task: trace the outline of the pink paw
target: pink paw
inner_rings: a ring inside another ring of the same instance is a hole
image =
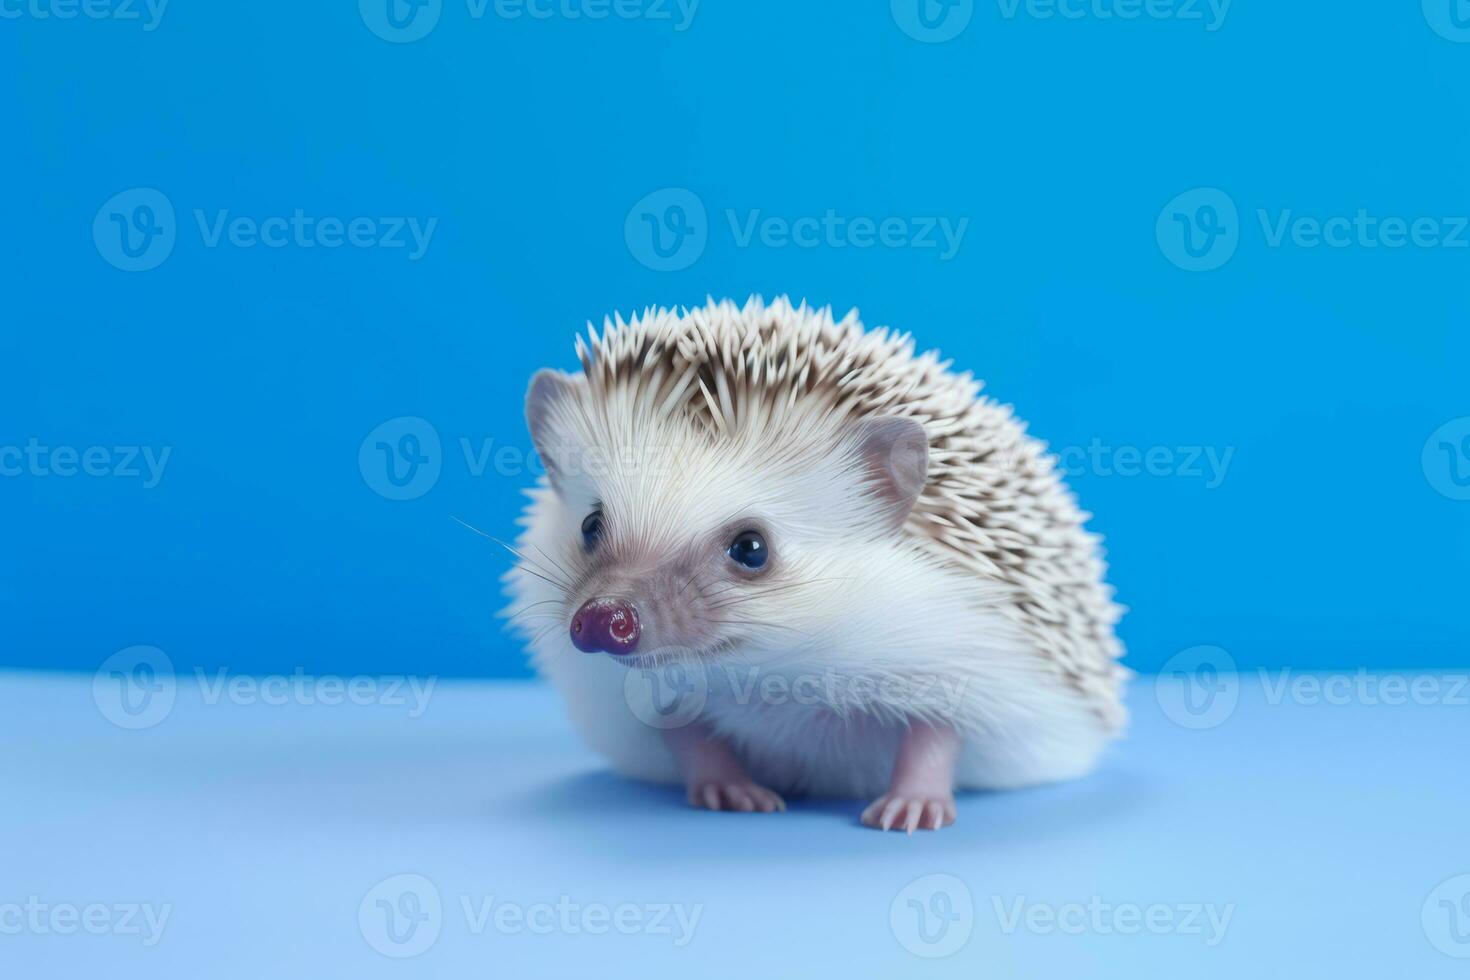
[[[954,823],[956,819],[956,807],[953,797],[948,795],[939,796],[907,795],[889,793],[881,797],[866,808],[861,815],[861,821],[864,825],[884,830],[903,830],[910,834],[916,829],[936,830]]]
[[[745,781],[708,782],[696,783],[688,788],[687,799],[692,806],[715,811],[728,810],[742,812],[758,812],[767,813],[786,810],[785,803],[778,794],[747,780]]]

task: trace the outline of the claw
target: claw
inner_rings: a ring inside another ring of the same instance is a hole
[[[779,795],[753,783],[748,782],[724,783],[696,783],[688,789],[687,796],[691,805],[715,811],[728,810],[748,813],[757,812],[767,813],[786,810],[785,803]]]
[[[885,831],[899,829],[911,834],[918,829],[937,830],[955,821],[955,807],[952,799],[912,798],[888,794],[870,804],[862,813],[860,819],[864,825],[881,829]]]
[[[933,830],[937,830],[942,827],[944,818],[944,807],[939,801],[930,801],[923,806],[924,815],[929,817],[929,829]]]
[[[752,787],[752,794],[755,798],[760,811],[768,813],[785,810],[784,802],[779,796],[761,787]]]

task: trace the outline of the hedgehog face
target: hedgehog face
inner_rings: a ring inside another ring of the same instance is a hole
[[[718,431],[687,413],[645,411],[616,393],[592,392],[584,378],[542,371],[533,381],[527,400],[527,421],[554,492],[541,504],[550,511],[553,540],[539,542],[544,554],[527,554],[523,568],[558,588],[569,641],[576,649],[642,665],[686,657],[713,657],[739,650],[785,650],[812,639],[825,625],[817,618],[870,558],[869,545],[895,541],[924,483],[928,447],[923,428],[908,418],[814,419],[799,425],[756,421],[732,431]]]

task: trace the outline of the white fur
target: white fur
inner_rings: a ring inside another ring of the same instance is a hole
[[[680,669],[705,699],[698,721],[731,741],[755,780],[781,793],[872,798],[885,790],[904,726],[915,719],[950,724],[964,735],[956,782],[961,789],[1006,788],[1073,777],[1088,771],[1118,728],[1116,703],[1099,706],[1102,683],[1078,684],[1078,671],[1041,644],[1021,586],[1004,575],[985,575],[917,521],[937,521],[934,501],[897,533],[883,523],[881,502],[853,458],[850,412],[806,412],[796,424],[768,405],[729,403],[711,419],[670,409],[670,377],[650,386],[622,385],[583,351],[592,385],[579,378],[551,414],[558,447],[596,456],[595,464],[563,468],[556,485],[533,490],[517,547],[524,559],[507,576],[511,616],[529,639],[537,668],[562,692],[578,733],[622,774],[654,782],[677,782],[678,774],[661,730],[643,721],[629,700],[629,671]],[[725,573],[707,539],[733,520],[755,520],[768,530],[781,588],[770,593],[738,581],[715,592],[740,598],[737,620],[710,627],[719,643],[678,649],[666,644],[657,660],[632,668],[608,655],[580,653],[570,642],[566,622],[589,588],[630,592],[664,588],[663,602],[694,603],[657,582],[672,562],[692,562],[701,583]],[[607,513],[612,567],[592,570],[581,547],[580,520],[598,503]],[[729,398],[722,382],[705,403]],[[1112,648],[1087,655],[1112,663]],[[600,352],[606,358],[613,342],[605,335]],[[813,316],[786,306],[782,315]]]

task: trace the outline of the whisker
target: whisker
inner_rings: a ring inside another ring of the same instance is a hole
[[[517,625],[525,616],[524,622],[539,618],[550,618],[561,619],[560,615],[554,612],[537,613],[531,616],[525,615],[537,607],[552,604],[559,604],[563,601],[559,599],[549,599],[534,603],[520,609],[505,622],[507,626]]]
[[[547,599],[532,603],[531,603],[518,609],[517,614],[524,611],[548,604],[558,603],[562,600],[556,599]]]
[[[799,589],[825,581],[839,581],[850,580],[850,576],[839,578],[816,579],[773,586],[751,593],[746,594],[709,606],[712,611],[731,607],[751,601]],[[714,596],[716,599],[732,590]]]
[[[518,616],[507,620],[507,626],[518,625],[524,625],[527,623],[538,620],[550,620],[561,621],[562,617],[555,613],[542,612],[529,616],[522,617]]]
[[[548,577],[554,577],[564,590],[570,591],[571,583],[567,581],[564,572],[559,574],[536,562],[516,549],[502,541],[492,538],[497,543],[516,556],[522,565],[538,569]]]
[[[520,565],[519,569],[547,583],[559,591],[564,598],[570,595],[568,587],[525,565]]]
[[[456,516],[451,515],[452,519],[471,531],[496,543],[520,560],[525,570],[539,569],[543,574],[537,576],[559,588],[565,593],[570,592],[572,588],[571,581],[560,581],[553,578],[556,573],[537,563],[509,544],[496,537],[473,526]],[[565,570],[561,568],[561,574],[566,575]]]
[[[532,543],[531,545],[544,559],[547,564],[560,573],[569,583],[573,581],[575,577],[572,573],[548,554],[539,546]]]
[[[751,620],[725,620],[711,619],[706,621],[712,624],[729,626],[784,629],[805,636],[810,636],[810,634],[796,628],[784,624],[759,622]]]

